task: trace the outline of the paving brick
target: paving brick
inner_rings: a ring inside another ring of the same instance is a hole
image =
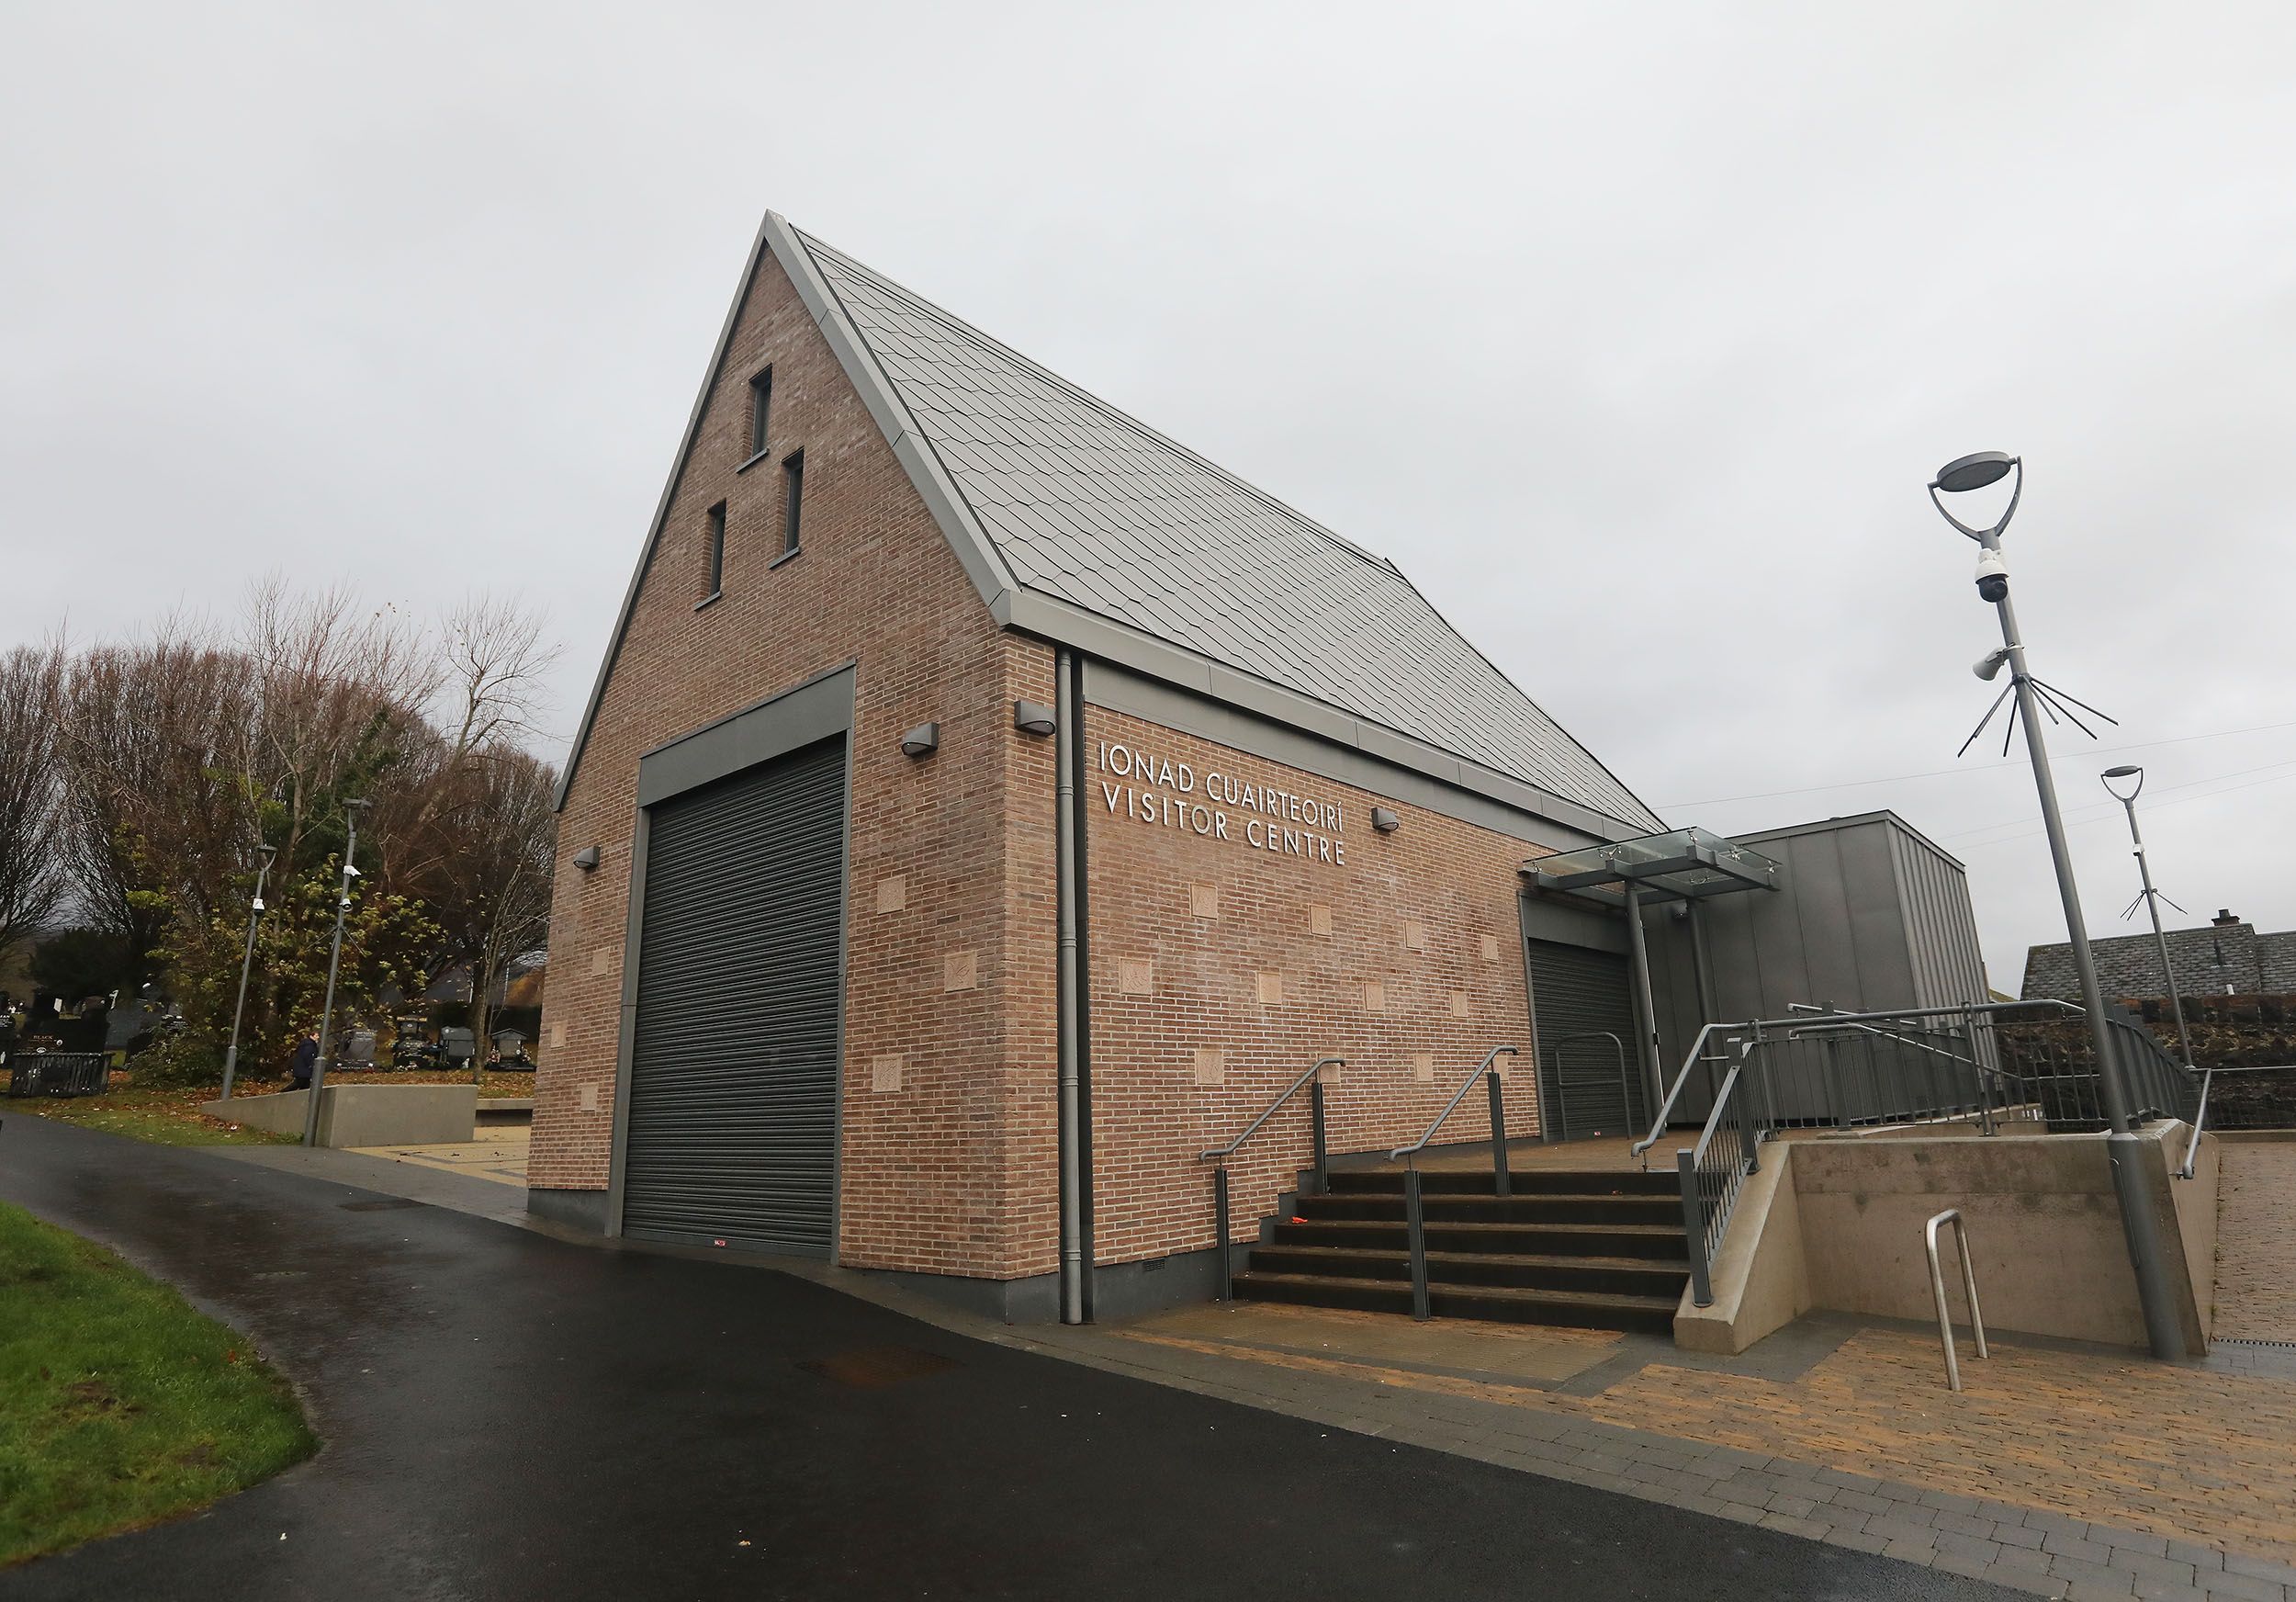
[[[1933,1523],[1941,1531],[1991,1540],[1996,1522],[1978,1514],[1954,1511],[1941,1511]]]
[[[1838,1528],[1829,1529],[1820,1539],[1827,1543],[1874,1554],[1881,1554],[1889,1543],[1878,1537]]]
[[[2195,1542],[2172,1539],[2167,1541],[2167,1556],[2192,1563],[2203,1574],[2223,1570],[2223,1552],[2217,1548]]]
[[[1868,1519],[1864,1532],[1895,1542],[1899,1542],[1931,1550],[1938,1544],[1938,1532],[1931,1527],[1891,1516],[1878,1516]]]
[[[2289,1588],[2275,1581],[2230,1572],[2207,1575],[2205,1585],[2211,1599],[2237,1599],[2241,1602],[2288,1602]]]
[[[2133,1593],[2134,1576],[2127,1570],[2111,1568],[2104,1564],[2060,1555],[2053,1557],[2049,1573],[2070,1585],[2078,1582],[2101,1595],[2113,1596],[2128,1596]]]
[[[2170,1582],[2148,1580],[2141,1576],[2135,1582],[2134,1595],[2144,1602],[2204,1602],[2205,1593],[2197,1586]]]
[[[1761,1527],[1811,1540],[1823,1540],[1831,1528],[1773,1511],[1764,1515],[1759,1521]]]
[[[2296,1568],[2286,1563],[2246,1555],[2239,1551],[2228,1551],[2223,1553],[2223,1564],[2227,1572],[2263,1580],[2278,1582],[2285,1586],[2296,1585]]]
[[[2198,1584],[2195,1566],[2190,1563],[2133,1551],[2115,1546],[2110,1563],[2110,1566],[2126,1569],[2140,1577],[2193,1587]]]
[[[1941,1530],[1936,1537],[1936,1548],[1940,1552],[1974,1560],[1988,1565],[1998,1560],[2003,1548],[1993,1540]]]
[[[2062,1596],[2066,1588],[2064,1583],[2041,1571],[1996,1563],[1977,1577],[2004,1587],[2046,1596]]]

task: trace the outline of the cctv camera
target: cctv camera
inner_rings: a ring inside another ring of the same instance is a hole
[[[1998,548],[1987,547],[1981,550],[1976,566],[1976,585],[1981,597],[1987,602],[1998,602],[2006,597],[2008,591],[2008,571],[2004,558]]]

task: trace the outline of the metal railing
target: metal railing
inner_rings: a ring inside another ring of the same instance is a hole
[[[11,1053],[6,1060],[9,1072],[7,1095],[13,1098],[42,1096],[74,1097],[102,1094],[108,1087],[108,1057],[103,1053]]]
[[[1422,1179],[1416,1159],[1480,1077],[1487,1079],[1495,1194],[1506,1198],[1511,1192],[1502,1083],[1494,1064],[1500,1055],[1519,1055],[1515,1045],[1496,1045],[1461,1085],[1415,1143],[1392,1150],[1390,1158],[1404,1160],[1406,1222],[1414,1319],[1424,1321],[1431,1317],[1431,1295],[1428,1283]]]
[[[1548,1056],[1552,1068],[1556,1099],[1554,1139],[1570,1139],[1564,1049],[1571,1044],[1597,1040],[1609,1040],[1614,1051],[1620,1100],[1621,1127],[1632,1127],[1634,1116],[1633,1096],[1623,1040],[1615,1032],[1597,1030],[1581,1032],[1557,1038],[1549,1046]]]
[[[1716,1033],[1739,1026],[1709,1023],[1704,1026],[1694,1039],[1672,1084],[1662,1098],[1647,1134],[1629,1147],[1629,1156],[1641,1156],[1659,1142],[1664,1134],[1683,1089],[1689,1081],[1691,1070],[1702,1061],[1710,1063],[1726,1062],[1728,1058],[1715,1058],[1703,1055],[1707,1041]]]
[[[1694,1052],[1717,1030],[1737,1044],[1740,1060],[1728,1071],[1696,1145],[1676,1153],[1695,1302],[1712,1304],[1711,1269],[1746,1178],[1759,1171],[1761,1145],[1786,1129],[1865,1126],[1974,1119],[1986,1135],[2010,1122],[2061,1133],[2106,1128],[2099,1063],[2081,1009],[2054,1000],[1996,1003],[1855,1014],[1809,1009],[1786,1018],[1708,1027]],[[2108,1033],[2136,1116],[2195,1119],[2203,1088],[2134,1020],[2116,1016]],[[1664,1131],[1660,1121],[1637,1149],[1647,1149]]]
[[[1759,1131],[1746,1116],[1738,1093],[1745,1068],[1735,1065],[1727,1071],[1712,1111],[1695,1146],[1677,1151],[1677,1162],[1694,1303],[1701,1307],[1712,1304],[1711,1265],[1746,1178],[1759,1171]]]
[[[1931,1290],[1938,1317],[1949,1388],[1957,1393],[1963,1390],[1946,1291],[1939,1254],[1939,1230],[1949,1222],[1954,1226],[1964,1290],[1976,1354],[1981,1359],[1989,1358],[1964,1221],[1958,1209],[1949,1209],[1929,1219],[1924,1231]]]
[[[2177,1171],[2178,1179],[2194,1179],[2199,1146],[2205,1131],[2205,1124],[2214,1077],[2220,1074],[2287,1072],[2287,1065],[2229,1065],[2203,1069],[2198,1101],[2190,1120],[2191,1133],[2184,1160]]]
[[[1226,1145],[1199,1152],[1199,1161],[1214,1161],[1213,1197],[1219,1301],[1232,1300],[1229,1179],[1226,1162],[1305,1086],[1311,1088],[1310,1114],[1312,1194],[1328,1191],[1329,1175],[1322,1070],[1345,1066],[1345,1059],[1335,1056],[1321,1059],[1298,1077]]]

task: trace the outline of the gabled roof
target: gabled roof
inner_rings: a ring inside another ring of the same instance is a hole
[[[1254,710],[1605,838],[1662,828],[1655,814],[1449,626],[1399,570],[769,212],[759,243],[781,262],[999,621]]]

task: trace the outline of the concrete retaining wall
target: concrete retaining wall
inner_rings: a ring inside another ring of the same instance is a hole
[[[1988,1327],[2141,1348],[2147,1342],[2102,1134],[1976,1137],[1957,1131],[1929,1135],[1897,1131],[1884,1138],[1806,1138],[1780,1143],[1765,1153],[1763,1173],[1749,1182],[1713,1273],[1714,1304],[1699,1310],[1686,1294],[1674,1324],[1678,1342],[1689,1349],[1738,1352],[1811,1307],[1928,1322],[1935,1319],[1924,1247],[1925,1222],[1949,1207],[1963,1212]],[[2189,1131],[2182,1124],[2155,1124],[2135,1148],[2158,1206],[2173,1278],[2181,1280],[2189,1342],[2203,1349],[2212,1320],[2217,1159],[2213,1137],[2204,1138],[2193,1181],[2171,1179]],[[1964,1316],[1953,1266],[1948,1263],[1949,1296],[1957,1316]]]
[[[476,1086],[435,1085],[393,1086],[329,1086],[322,1090],[317,1140],[323,1146],[342,1147],[458,1143],[471,1139],[478,1121]],[[300,1134],[304,1129],[309,1091],[295,1090],[204,1102],[201,1111],[209,1116],[275,1133]]]

